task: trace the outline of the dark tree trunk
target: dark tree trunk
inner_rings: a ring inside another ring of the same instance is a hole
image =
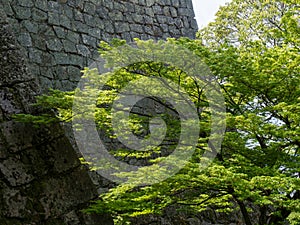
[[[284,208],[282,208],[278,210],[280,213],[280,215],[272,215],[269,220],[269,223],[267,224],[276,224],[280,225],[285,224],[285,221],[287,217],[288,217],[291,212],[291,211]]]
[[[260,206],[260,214],[259,221],[259,225],[266,225],[267,223],[268,218],[267,215],[267,208],[266,206],[262,206],[261,208]]]
[[[245,205],[244,202],[239,200],[235,198],[235,199],[239,206],[242,214],[243,216],[244,221],[246,225],[252,225],[250,218]]]

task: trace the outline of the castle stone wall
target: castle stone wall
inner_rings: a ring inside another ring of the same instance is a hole
[[[98,57],[97,47],[100,40],[110,41],[113,38],[121,38],[129,41],[134,38],[147,39],[164,39],[168,37],[174,37],[176,38],[184,36],[194,38],[197,28],[191,0],[114,0],[60,0],[56,1],[38,0],[0,0],[8,17],[18,42],[23,48],[25,57],[28,59],[29,70],[38,78],[43,91],[52,88],[64,90],[70,90],[74,88],[80,78],[80,70],[87,66]]]
[[[129,41],[136,37],[143,39],[156,39],[185,36],[193,38],[197,28],[192,7],[191,0],[164,0],[160,1],[150,0],[60,0],[56,1],[40,0],[0,0],[0,150],[0,224],[11,225],[65,225],[112,225],[112,219],[106,215],[84,215],[79,211],[86,207],[89,201],[97,197],[97,188],[91,179],[87,171],[79,162],[78,155],[66,137],[64,132],[59,125],[35,127],[30,124],[18,123],[13,120],[12,116],[17,113],[36,113],[31,106],[35,101],[35,96],[49,88],[56,88],[69,91],[75,87],[81,76],[80,71],[98,57],[97,46],[100,40],[108,41],[115,37],[125,39]],[[109,184],[100,183],[104,186]]]

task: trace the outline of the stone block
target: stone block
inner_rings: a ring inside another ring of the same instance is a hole
[[[163,33],[162,32],[161,28],[158,26],[154,26],[153,28],[153,32],[155,37],[158,37],[162,36]]]
[[[13,18],[7,18],[8,23],[9,23],[11,28],[13,32],[17,34],[20,33],[21,27],[17,19]]]
[[[40,66],[40,72],[41,76],[46,77],[49,79],[53,79],[54,78],[53,73],[53,69],[51,68],[42,66],[41,68]]]
[[[146,2],[146,6],[149,7],[153,6],[155,2],[155,0],[147,0]]]
[[[73,91],[76,87],[78,82],[67,80],[62,80],[61,82],[62,88],[63,86],[62,90],[69,91]]]
[[[79,11],[75,10],[74,13],[74,18],[75,20],[83,22],[84,21],[83,14]]]
[[[144,23],[150,25],[152,25],[154,22],[153,18],[150,16],[144,16]]]
[[[61,4],[64,4],[68,2],[68,0],[59,0],[57,1]]]
[[[138,33],[144,33],[144,27],[142,25],[136,24],[130,24],[130,30]]]
[[[168,17],[159,15],[158,14],[157,19],[158,23],[161,24],[166,24],[168,20]]]
[[[60,18],[58,13],[56,12],[48,12],[48,24],[52,25],[56,25],[59,26],[60,24]]]
[[[102,33],[100,29],[98,28],[89,28],[88,33],[88,35],[93,37],[99,40],[100,40],[101,36],[101,32]]]
[[[13,5],[14,12],[15,10],[15,15],[17,19],[29,19],[31,16],[31,9],[26,7],[14,6]]]
[[[91,53],[89,49],[84,45],[77,45],[76,47],[79,54],[86,57],[90,55]]]
[[[145,12],[145,11],[144,7],[139,5],[135,5],[135,13],[140,14],[144,14]]]
[[[135,23],[144,24],[144,16],[142,15],[136,14],[133,18],[133,19]]]
[[[191,10],[190,10],[186,8],[178,8],[178,15],[181,16],[190,16],[191,14]]]
[[[68,68],[68,72],[70,81],[74,81],[78,82],[81,76],[81,71],[78,67],[70,66]]]
[[[121,38],[127,41],[130,41],[131,39],[131,37],[130,32],[125,32],[121,34]]]
[[[61,5],[56,1],[48,1],[48,10],[52,12],[54,11],[55,12],[60,12],[61,10]]]
[[[108,16],[109,12],[108,9],[102,6],[103,5],[99,5],[97,6],[96,7],[96,14],[102,19],[107,19],[110,17]]]
[[[32,0],[19,0],[18,3],[20,6],[28,7],[32,7],[34,5]]]
[[[65,15],[60,15],[60,24],[61,26],[71,30],[72,28],[71,22],[69,18]]]
[[[2,109],[1,114],[2,112],[2,116],[9,117],[13,114],[21,113],[23,109],[22,104],[18,98],[16,91],[12,90],[9,90],[9,88],[3,88],[1,89],[0,90],[0,108]]]
[[[78,10],[83,11],[84,7],[84,2],[86,2],[86,0],[68,0],[68,3],[67,4],[72,7]],[[90,2],[94,1],[95,4],[95,1],[94,0],[89,0],[89,2]],[[96,0],[96,2],[98,2],[100,1]]]
[[[154,17],[154,13],[152,8],[146,8],[145,10],[145,14],[151,17]]]
[[[190,24],[189,21],[187,17],[183,17],[183,20],[184,26],[186,29],[190,28]]]
[[[84,24],[89,26],[92,27],[96,24],[95,17],[91,15],[84,13],[83,16],[84,20]]]
[[[146,6],[146,0],[139,0],[139,5]]]
[[[3,4],[3,10],[7,15],[12,16],[14,15],[14,13],[10,5],[11,4]]]
[[[83,57],[78,55],[72,54],[68,55],[70,56],[70,60],[69,64],[75,66],[77,66],[83,69],[85,65]]]
[[[57,52],[53,53],[53,54],[55,61],[55,63],[59,65],[59,64],[64,65],[68,64],[70,63],[69,56],[68,54],[59,52]]]
[[[48,49],[46,47],[46,40],[43,38],[41,38],[41,35],[37,34],[31,34],[32,40],[33,40],[33,44],[34,48],[37,48],[39,50],[44,50]]]
[[[0,160],[5,159],[9,158],[8,157],[8,145],[5,140],[3,136],[2,138],[2,134],[0,134]],[[0,115],[2,117],[3,116],[1,110],[0,111],[1,114]],[[3,118],[1,118],[1,123],[2,121],[3,123]]]
[[[61,51],[63,48],[63,46],[60,40],[56,38],[52,38],[54,39],[50,39],[46,41],[47,47],[49,50],[56,51]]]
[[[36,8],[37,8],[46,12],[48,9],[48,1],[46,0],[39,0],[34,2]]]
[[[35,35],[38,31],[38,24],[36,22],[28,20],[24,20],[21,22],[21,26],[24,26],[29,33],[35,33]]]
[[[62,40],[62,41],[64,48],[65,52],[70,53],[77,53],[76,44],[68,40]]]
[[[123,4],[125,3],[119,2],[114,1],[113,3],[114,5],[114,10],[120,12],[124,12],[124,13],[128,11],[128,8]],[[131,6],[134,7],[134,5]]]
[[[43,52],[42,55],[42,65],[45,66],[51,66],[56,65],[56,63],[53,55],[51,54],[48,53],[50,52]]]
[[[122,13],[123,12],[117,12],[119,11],[115,12],[110,12],[109,14],[109,18],[112,18],[114,22],[115,21],[124,21],[124,17]]]
[[[32,48],[31,47],[28,51],[29,57],[29,59],[31,62],[41,64],[42,62],[42,53],[44,53],[40,50]]]
[[[35,184],[40,188],[34,193],[36,202],[35,204],[37,205],[41,204],[45,213],[46,218],[52,215],[60,215],[68,212],[68,210],[88,201],[96,196],[96,191],[91,182],[89,177],[86,175],[86,171],[82,168],[78,168],[78,169],[74,171],[67,174],[62,174],[58,177],[49,177]]]
[[[64,4],[63,7],[63,14],[67,16],[70,20],[73,20],[74,18],[74,11],[76,10],[74,10],[70,7],[68,5]]]
[[[46,91],[47,90],[50,88],[54,88],[53,84],[53,80],[46,77],[41,76],[40,78],[39,76],[39,84],[41,85],[41,89]]]
[[[163,12],[165,16],[171,16],[170,7],[166,6],[164,7],[163,8]]]
[[[150,35],[154,35],[153,29],[151,27],[147,26],[145,26],[144,29],[145,33]]]
[[[178,7],[180,6],[179,0],[171,0],[171,4],[172,6],[177,8]]]
[[[88,33],[89,26],[88,26],[83,22],[78,21],[74,21],[74,26],[76,31],[82,33]]]
[[[172,5],[171,0],[165,0],[165,5],[169,5],[168,6]]]
[[[173,37],[178,38],[181,36],[182,36],[181,32],[182,31],[176,28],[174,29],[170,29],[170,33]]]
[[[21,45],[25,47],[31,47],[32,45],[32,41],[31,37],[29,33],[21,33],[18,37],[18,41],[20,44]]]
[[[163,12],[162,7],[158,5],[153,5],[155,6],[152,6],[154,14],[157,15],[163,15]]]
[[[68,32],[66,38],[68,40],[74,43],[79,43],[80,37],[81,36],[77,33],[73,31],[68,30]]]
[[[168,25],[164,24],[161,24],[160,26],[162,29],[163,33],[165,33],[169,32],[169,28]]]
[[[67,32],[66,31],[64,28],[57,26],[53,26],[54,31],[56,35],[58,38],[65,39],[66,37]]]
[[[174,18],[176,18],[178,16],[177,11],[177,9],[173,7],[168,8],[170,9],[171,16]]]
[[[84,44],[87,45],[94,47],[96,47],[98,43],[97,39],[88,35],[82,34],[82,39]]]
[[[40,76],[40,65],[39,65],[35,63],[30,63],[32,64],[28,65],[28,72],[29,70],[31,74],[34,74],[32,75],[36,77]]]
[[[113,23],[110,21],[104,21],[104,31],[105,31],[110,34],[112,34],[116,31],[115,30]]]
[[[4,139],[8,145],[7,146],[9,151],[14,153],[33,147],[33,141],[34,141],[32,133],[33,133],[33,128],[28,124],[19,123],[11,121],[10,121],[0,124],[0,129],[4,138]]]
[[[194,20],[192,20],[191,23],[191,28],[196,29],[198,29],[198,26],[196,21]]]
[[[184,27],[184,25],[182,19],[178,18],[176,18],[174,22],[176,23],[174,23],[177,28],[179,28],[179,29]]]
[[[96,5],[92,3],[88,2],[85,2],[84,6],[84,10],[83,11],[88,14],[93,15],[95,14],[96,9]]]
[[[60,173],[68,171],[79,166],[81,164],[80,163],[70,143],[66,137],[63,137],[56,140],[53,140],[50,144],[47,151],[48,151],[48,158],[50,158],[51,156],[52,162],[52,168],[53,172],[58,173]],[[56,150],[61,149],[58,151]]]
[[[32,11],[32,19],[35,21],[42,22],[40,21],[45,21],[49,18],[48,17],[47,13],[39,9],[33,8]]]
[[[2,196],[1,197],[3,198],[1,202],[2,202],[4,210],[2,212],[5,217],[12,218],[24,218],[26,213],[27,198],[21,194],[21,191],[17,190],[13,190],[5,185],[2,189],[1,192]],[[14,222],[10,224],[16,224]]]
[[[124,11],[122,12],[127,13],[133,13],[134,11],[134,4],[130,2],[125,2],[123,3],[124,5]]]
[[[51,38],[55,36],[55,33],[52,27],[53,26],[48,25],[44,23],[39,23],[39,29],[38,33],[40,34],[40,38],[42,37],[51,37]],[[45,39],[47,38],[43,38]]]
[[[121,33],[130,31],[130,28],[128,24],[123,22],[116,22],[115,25],[115,29],[116,33]]]
[[[113,1],[109,0],[104,0],[104,2],[103,6],[107,8],[109,11],[113,11],[114,9]]]

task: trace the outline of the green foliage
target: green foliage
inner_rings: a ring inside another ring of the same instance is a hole
[[[217,16],[216,20],[198,32],[198,37],[207,44],[214,46],[219,46],[223,44],[240,45],[245,46],[256,42],[268,46],[280,46],[288,43],[299,50],[299,2],[296,0],[233,0],[231,3],[225,6],[221,7],[216,16]]]
[[[21,122],[31,123],[35,126],[39,126],[41,124],[48,124],[57,123],[61,121],[65,122],[69,122],[72,118],[72,110],[73,98],[74,92],[62,92],[58,90],[53,90],[51,89],[47,95],[41,95],[36,98],[36,103],[32,105],[38,109],[36,115],[24,114],[18,114],[14,115],[14,120]]]
[[[280,224],[290,215],[287,219],[296,221],[299,210],[299,146],[299,106],[300,102],[299,75],[299,37],[298,27],[296,23],[297,17],[295,2],[265,1],[253,1],[249,2],[234,1],[219,11],[217,20],[200,33],[202,40],[191,41],[186,39],[168,41],[184,46],[200,56],[208,65],[220,82],[226,100],[227,112],[227,130],[224,140],[222,150],[215,161],[207,170],[200,172],[201,143],[195,156],[188,165],[177,174],[158,184],[139,188],[133,186],[121,185],[104,194],[101,201],[89,210],[98,212],[107,211],[113,214],[133,217],[145,214],[160,213],[166,206],[176,204],[182,209],[199,212],[211,207],[220,211],[227,212],[234,210],[232,203],[236,202],[242,210],[247,201],[257,205],[261,210],[260,224],[273,223]],[[227,26],[237,31],[228,36],[224,30]],[[249,212],[244,211],[243,215],[246,223],[251,224],[249,220]],[[205,132],[199,140],[203,143],[209,132]],[[210,49],[205,47],[201,43],[209,44]],[[202,123],[202,127],[206,128],[209,123]],[[268,215],[266,207],[273,212]],[[194,99],[195,105],[199,99]],[[205,101],[201,95],[201,102]],[[189,94],[193,97],[192,90]]]

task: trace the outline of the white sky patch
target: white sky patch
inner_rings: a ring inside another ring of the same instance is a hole
[[[198,25],[199,29],[205,27],[210,22],[214,21],[216,12],[218,11],[219,7],[224,5],[228,2],[230,2],[230,0],[192,0],[196,18]]]

